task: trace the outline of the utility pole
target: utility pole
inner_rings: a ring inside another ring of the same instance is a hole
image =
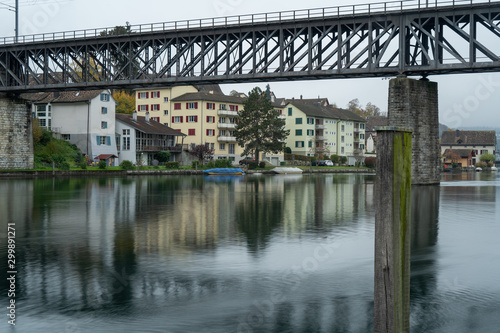
[[[19,0],[16,0],[15,3],[15,40],[16,44],[18,42],[19,32]]]

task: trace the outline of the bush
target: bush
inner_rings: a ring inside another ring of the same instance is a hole
[[[179,162],[167,162],[166,165],[166,169],[179,169],[180,165],[179,167]]]
[[[475,166],[478,167],[482,168],[486,168],[487,167],[487,163],[482,161],[481,162],[477,162]]]
[[[365,160],[365,166],[369,168],[375,168],[376,164],[376,157],[366,157]]]
[[[86,162],[87,161],[83,161],[79,163],[79,166],[82,170],[86,170],[88,166]]]
[[[157,153],[156,153],[155,157],[159,162],[164,163],[168,162],[170,158],[171,154],[169,151],[162,151]]]
[[[249,164],[249,169],[252,170],[256,169],[258,165],[257,162],[252,162],[250,163]]]
[[[214,168],[215,168],[216,163],[212,160],[208,162],[207,165],[207,166],[209,169]]]
[[[200,165],[199,161],[192,161],[191,166],[192,169],[195,169],[199,167]]]
[[[98,165],[99,169],[103,170],[107,168],[107,162],[104,160],[100,160]]]
[[[285,153],[290,154],[292,153],[292,149],[290,147],[286,147],[285,149]]]
[[[262,170],[263,169],[267,166],[266,165],[265,161],[261,161],[259,164],[259,166]]]
[[[226,159],[219,159],[215,161],[215,167],[218,168],[228,168],[232,167],[232,162],[230,160]]]
[[[347,157],[346,156],[342,156],[341,158],[340,156],[340,160],[342,164],[345,164],[347,161]]]
[[[340,160],[340,159],[339,155],[334,154],[334,155],[331,156],[331,159],[334,164],[338,164]]]
[[[59,169],[62,170],[66,171],[70,170],[70,164],[66,161],[62,161],[64,162],[59,163]]]
[[[120,163],[120,167],[124,170],[134,170],[135,168],[132,162],[128,160],[125,160]]]

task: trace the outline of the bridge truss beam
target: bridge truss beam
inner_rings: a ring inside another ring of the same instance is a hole
[[[474,5],[446,7],[354,16],[327,17],[229,26],[119,35],[107,35],[78,39],[69,39],[6,45],[0,45],[0,92],[13,92],[80,89],[104,87],[139,87],[143,86],[202,83],[228,83],[237,82],[394,76],[400,74],[425,76],[439,74],[500,71],[500,2],[491,2]]]

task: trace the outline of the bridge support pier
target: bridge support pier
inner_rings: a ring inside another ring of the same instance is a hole
[[[436,82],[431,82],[426,79],[419,80],[411,79],[404,77],[398,77],[390,81],[389,88],[389,101],[388,110],[389,126],[404,127],[413,129],[412,140],[413,144],[412,153],[412,184],[421,185],[440,184],[440,178],[439,126],[438,103],[438,86]]]
[[[0,94],[0,169],[33,169],[34,165],[33,146],[31,110],[28,108],[26,103],[22,100],[9,98],[4,94]]]

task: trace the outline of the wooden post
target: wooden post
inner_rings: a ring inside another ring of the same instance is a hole
[[[376,197],[375,235],[374,310],[375,314],[374,327],[375,333],[409,333],[410,285],[410,266],[411,190],[412,129],[397,127],[378,127],[377,132],[377,177],[375,189]]]

